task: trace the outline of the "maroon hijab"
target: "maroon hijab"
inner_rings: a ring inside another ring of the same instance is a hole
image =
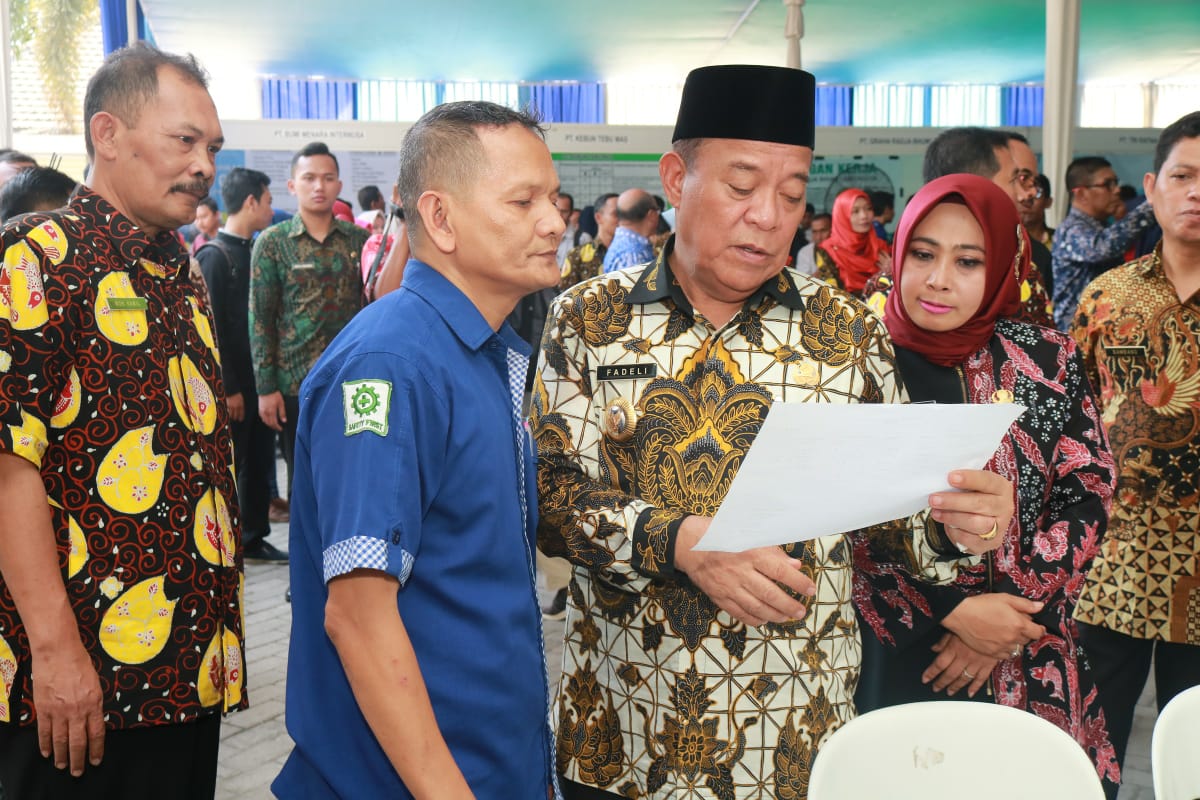
[[[989,180],[974,175],[951,174],[930,182],[915,194],[906,207],[897,229],[893,251],[894,284],[885,305],[885,323],[891,337],[896,344],[918,353],[933,363],[945,366],[957,366],[991,339],[997,318],[1014,316],[1020,308],[1020,286],[1030,268],[1030,245],[1012,198]],[[904,261],[914,230],[933,208],[948,199],[961,200],[983,229],[986,255],[986,283],[981,305],[972,318],[956,329],[944,332],[930,332],[915,325],[904,310],[901,288]]]

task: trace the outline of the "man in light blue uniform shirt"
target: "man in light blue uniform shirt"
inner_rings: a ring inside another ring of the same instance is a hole
[[[650,239],[657,229],[660,213],[654,197],[642,189],[629,189],[618,196],[617,205],[618,226],[603,260],[603,269],[605,273],[651,262],[655,256],[654,247]]]
[[[272,788],[279,798],[467,797],[539,800],[556,795],[540,615],[533,574],[536,499],[532,442],[520,413],[529,349],[503,321],[521,296],[558,282],[556,249],[565,225],[554,204],[559,182],[537,123],[526,115],[490,103],[468,102],[440,105],[412,126],[402,145],[400,190],[408,216],[412,254],[400,289],[368,307],[331,344],[302,385],[291,528],[293,627],[288,669],[287,726],[296,746]]]

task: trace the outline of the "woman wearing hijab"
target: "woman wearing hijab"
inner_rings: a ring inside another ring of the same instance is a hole
[[[1016,484],[1018,512],[1005,532],[1004,545],[946,586],[932,586],[913,579],[903,568],[903,556],[886,537],[855,534],[855,600],[863,631],[863,673],[856,699],[860,712],[893,704],[960,696],[1024,709],[1056,724],[1075,738],[1092,758],[1111,796],[1119,784],[1119,768],[1072,614],[1089,565],[1104,535],[1115,479],[1113,458],[1074,342],[1062,333],[1011,319],[1020,306],[1020,286],[1030,266],[1028,241],[1010,197],[989,181],[971,175],[949,175],[927,184],[908,204],[895,236],[894,286],[885,303],[885,323],[896,348],[897,363],[911,401],[947,403],[1019,403],[1027,409],[1010,429],[987,467]]]
[[[868,281],[879,272],[888,273],[891,269],[891,259],[887,243],[876,234],[873,226],[874,216],[869,196],[861,189],[847,189],[838,195],[834,202],[830,237],[816,247],[814,254],[817,268],[816,277],[859,297]]]

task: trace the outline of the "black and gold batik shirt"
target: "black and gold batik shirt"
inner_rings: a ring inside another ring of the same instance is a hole
[[[1106,537],[1095,559],[1075,611],[1075,619],[1139,638],[1200,645],[1200,292],[1182,301],[1162,268],[1161,246],[1153,253],[1102,275],[1084,289],[1071,331],[1078,344],[1098,400],[1117,466],[1118,480]]]
[[[598,276],[563,293],[553,305],[531,411],[539,455],[539,544],[547,554],[565,556],[573,563],[561,682],[557,699],[557,767],[567,779],[628,797],[804,798],[811,761],[826,736],[851,717],[861,651],[851,599],[851,555],[848,541],[839,534],[784,548],[803,562],[818,587],[803,621],[747,627],[719,609],[672,565],[676,532],[685,515],[714,515],[773,402],[874,403],[900,401],[902,394],[881,319],[834,288],[786,269],[766,283],[729,323],[718,329],[691,307],[668,267],[673,241],[655,263]],[[911,548],[932,573],[947,568],[917,535]]]

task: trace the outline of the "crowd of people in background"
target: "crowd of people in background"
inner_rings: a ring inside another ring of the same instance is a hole
[[[537,119],[483,101],[440,105],[409,129],[390,200],[373,184],[344,201],[338,157],[321,141],[294,153],[286,186],[298,210],[281,216],[269,176],[240,166],[215,179],[221,129],[199,64],[141,45],[112,54],[87,88],[89,174],[82,183],[15,150],[0,151],[0,781],[16,797],[156,797],[166,782],[212,797],[220,716],[247,706],[241,606],[243,560],[291,565],[293,614],[287,725],[296,747],[273,788],[280,797],[385,796],[656,797],[674,787],[717,797],[805,797],[808,768],[823,742],[856,712],[917,700],[956,696],[1021,708],[1058,724],[1088,753],[1110,799],[1118,792],[1135,702],[1153,667],[1159,708],[1200,677],[1200,111],[1165,128],[1140,189],[1123,185],[1109,160],[1084,155],[1052,180],[1022,134],[967,126],[939,133],[924,155],[923,186],[911,195],[847,187],[824,209],[804,200],[814,141],[811,74],[773,67],[705,67],[689,75],[657,194],[642,186],[614,186],[582,207],[558,180]],[[922,513],[876,529],[733,555],[695,550],[773,402],[1023,404],[1026,408],[984,470],[956,470]],[[540,616],[567,619],[560,683],[547,682]],[[177,150],[166,150],[149,125],[189,132]],[[1056,183],[1067,214],[1055,229],[1046,224]],[[271,522],[292,520],[287,551],[271,539]]]

